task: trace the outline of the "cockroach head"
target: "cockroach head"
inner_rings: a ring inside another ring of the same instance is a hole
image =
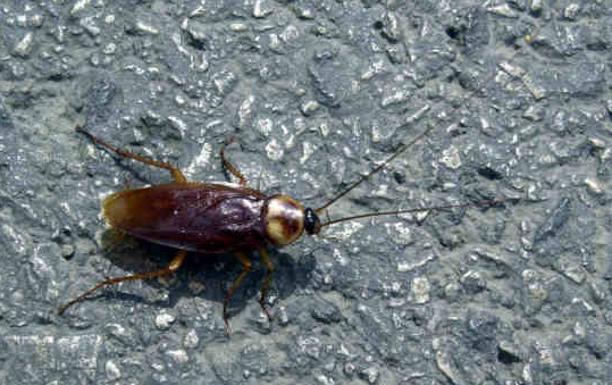
[[[319,218],[314,210],[310,208],[306,208],[304,211],[304,228],[309,235],[315,235],[319,233],[321,229],[321,223]]]

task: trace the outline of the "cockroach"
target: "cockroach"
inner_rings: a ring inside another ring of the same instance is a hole
[[[225,294],[223,305],[223,321],[229,334],[228,306],[233,295],[251,269],[252,263],[247,254],[257,250],[267,271],[260,290],[259,305],[270,320],[270,313],[264,304],[274,268],[268,253],[269,248],[286,246],[298,240],[304,232],[310,235],[318,235],[323,228],[338,223],[366,218],[424,211],[492,205],[500,203],[501,199],[488,200],[471,203],[389,211],[372,212],[323,221],[319,217],[330,206],[380,170],[426,135],[432,128],[425,130],[407,143],[400,146],[390,157],[316,209],[306,207],[296,199],[284,194],[267,195],[260,191],[247,186],[247,179],[225,156],[225,146],[221,146],[220,155],[224,168],[238,179],[239,183],[204,183],[188,181],[180,169],[168,163],[156,160],[115,147],[77,125],[76,130],[84,135],[95,144],[119,156],[170,171],[173,181],[170,183],[120,191],[107,196],[102,203],[103,216],[111,227],[139,239],[177,249],[176,254],[167,267],[158,270],[105,279],[58,309],[61,315],[66,309],[103,287],[126,281],[144,280],[168,275],[177,271],[184,262],[189,252],[201,254],[234,254],[242,266],[242,270]]]

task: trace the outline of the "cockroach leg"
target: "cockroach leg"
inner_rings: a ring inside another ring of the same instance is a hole
[[[103,287],[117,284],[121,282],[127,281],[144,280],[167,275],[172,273],[178,270],[184,261],[188,251],[180,250],[175,256],[167,267],[156,271],[140,273],[120,277],[108,278],[102,281],[73,300],[61,306],[58,310],[59,315],[63,314],[67,308],[81,301],[94,292]]]
[[[236,290],[241,284],[243,280],[250,271],[251,269],[252,263],[244,253],[237,252],[235,255],[242,265],[243,269],[239,275],[234,281],[231,286],[227,291],[225,297],[223,307],[223,317],[225,325],[225,333],[229,336],[230,332],[228,318],[228,314],[227,309],[230,301]]]
[[[272,319],[271,315],[269,311],[265,306],[265,302],[269,288],[275,268],[272,262],[266,249],[260,249],[259,252],[262,261],[267,271],[263,282],[261,287],[259,303],[263,311],[266,315],[269,321]]]
[[[179,169],[168,163],[153,159],[140,155],[115,147],[90,133],[82,128],[80,125],[76,125],[75,130],[84,134],[93,142],[120,156],[142,162],[148,165],[168,170],[176,183],[186,183],[187,179]]]
[[[246,186],[248,180],[244,176],[238,169],[238,168],[229,161],[225,155],[225,148],[235,140],[231,138],[221,147],[220,152],[220,156],[222,160],[223,165],[226,170],[239,179],[240,186]]]

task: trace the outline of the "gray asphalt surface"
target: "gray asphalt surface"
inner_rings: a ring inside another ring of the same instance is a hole
[[[612,108],[611,78],[612,6],[610,0],[572,1],[517,0],[497,1],[310,0],[122,1],[0,1],[0,371],[0,384],[598,384],[612,384],[612,288],[610,187]],[[108,155],[73,131],[76,124],[121,147],[178,164],[192,180],[226,180],[217,152],[225,139],[237,138],[227,153],[255,187],[271,194],[283,191],[316,208],[427,128],[433,130],[381,172],[329,209],[331,219],[367,211],[473,202],[498,197],[516,198],[499,207],[424,212],[349,222],[329,227],[324,233],[271,253],[277,267],[269,300],[274,318],[269,324],[256,302],[264,270],[254,252],[255,269],[231,301],[231,338],[225,336],[221,311],[224,292],[241,268],[231,256],[190,255],[187,264],[173,278],[123,284],[103,291],[58,317],[56,308],[105,277],[157,269],[169,261],[174,251],[109,232],[99,214],[101,198],[120,189],[169,181],[168,173]]]

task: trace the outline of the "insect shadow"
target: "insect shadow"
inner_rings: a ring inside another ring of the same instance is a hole
[[[211,302],[223,304],[228,289],[236,276],[240,273],[241,269],[230,254],[199,255],[194,253],[193,258],[186,259],[184,266],[175,273],[160,280],[140,280],[140,284],[148,286],[152,289],[144,294],[133,286],[122,286],[100,291],[97,297],[110,299],[133,304],[142,304],[161,307],[175,308],[180,299],[199,297]],[[172,248],[140,240],[110,227],[102,234],[100,255],[111,263],[105,275],[112,276],[117,275],[117,270],[127,272],[157,269],[168,264],[176,250]],[[314,252],[306,252],[297,259],[291,254],[274,249],[270,254],[275,263],[275,273],[268,298],[270,302],[280,301],[291,296],[294,291],[306,287],[316,264]],[[254,257],[253,269],[232,298],[231,306],[228,310],[229,317],[239,313],[260,293],[260,285],[266,274],[265,267]],[[152,293],[164,287],[168,288],[166,297]]]

